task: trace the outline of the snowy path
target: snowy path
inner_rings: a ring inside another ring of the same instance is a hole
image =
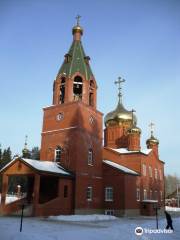
[[[129,219],[121,218],[116,220],[108,221],[86,222],[69,222],[55,221],[43,219],[33,218],[24,218],[23,227],[23,232],[19,232],[20,217],[0,217],[0,240],[65,240],[118,240],[134,240],[138,239],[143,240],[163,240],[161,239],[170,240],[180,240],[180,218],[174,218],[173,220],[175,232],[171,234],[144,234],[141,236],[136,236],[134,231],[137,226],[141,226],[142,228],[146,228],[155,229],[155,223],[154,219]],[[166,223],[164,219],[160,219],[159,224],[159,228],[163,229]]]

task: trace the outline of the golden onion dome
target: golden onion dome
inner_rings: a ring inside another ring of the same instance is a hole
[[[106,115],[104,120],[105,124],[106,127],[111,126],[117,125],[121,125],[125,124],[129,126],[131,126],[133,121],[133,125],[136,125],[137,121],[137,120],[136,116],[132,114],[132,111],[129,111],[124,108],[123,104],[119,102],[117,108],[113,111],[109,113]]]
[[[149,145],[158,145],[159,144],[159,140],[152,135],[151,136],[148,140],[147,138],[146,144]]]
[[[83,28],[79,25],[77,25],[73,27],[72,32],[73,36],[75,33],[81,33],[79,34],[83,35]]]
[[[139,134],[140,136],[141,132],[141,129],[138,127],[134,125],[135,126],[133,126],[127,130],[127,133],[130,134]]]

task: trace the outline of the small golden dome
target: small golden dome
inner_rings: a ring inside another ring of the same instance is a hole
[[[81,26],[77,25],[73,27],[72,32],[73,36],[75,33],[81,33],[82,36],[83,34],[83,28]]]
[[[147,138],[146,144],[148,145],[152,144],[150,145],[158,145],[159,144],[159,140],[152,135],[151,136],[148,140]]]
[[[121,125],[125,123],[127,125],[131,126],[133,120],[133,124],[136,125],[137,119],[135,115],[133,116],[131,111],[126,110],[123,105],[123,104],[119,102],[117,108],[113,111],[109,113],[105,116],[105,120],[104,120],[106,128],[108,126]]]
[[[127,133],[130,134],[139,134],[140,136],[141,132],[141,129],[140,128],[136,126],[133,126],[127,130]]]

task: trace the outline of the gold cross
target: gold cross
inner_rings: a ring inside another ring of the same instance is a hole
[[[119,91],[118,95],[119,99],[119,103],[122,103],[122,94],[121,89],[122,89],[121,85],[124,81],[125,83],[125,79],[123,79],[120,77],[118,77],[118,80],[113,83],[118,84],[118,91]]]
[[[79,24],[81,16],[79,15],[77,15],[76,18],[77,22],[77,26],[79,26]]]

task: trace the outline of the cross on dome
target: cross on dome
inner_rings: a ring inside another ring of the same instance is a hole
[[[25,136],[25,142],[24,147],[26,150],[27,146],[28,135]]]
[[[153,136],[155,124],[151,122],[149,125],[150,130],[151,134],[151,136]]]
[[[120,77],[118,77],[118,80],[113,83],[118,84],[118,90],[119,92],[118,93],[119,103],[122,103],[122,92],[121,91],[122,87],[121,86],[123,85],[121,85],[124,81],[125,83],[125,79],[123,79]]]

